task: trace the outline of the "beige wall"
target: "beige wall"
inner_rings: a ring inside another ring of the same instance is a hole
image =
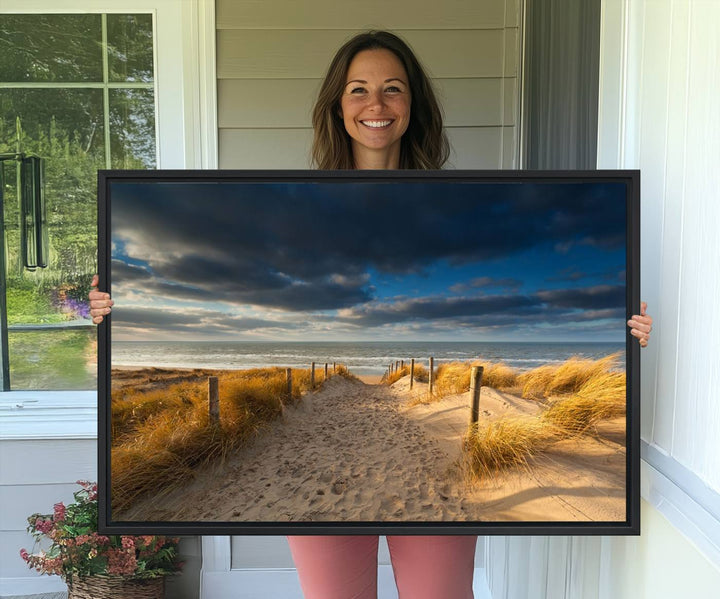
[[[436,83],[445,113],[445,122],[452,149],[449,168],[517,168],[518,85],[520,66],[520,0],[451,0],[441,3],[426,0],[368,1],[341,0],[283,1],[262,3],[248,0],[218,0],[216,6],[217,48],[219,167],[242,169],[275,168],[308,168],[311,138],[310,113],[321,80],[336,48],[357,32],[372,28],[394,30],[410,43]]]

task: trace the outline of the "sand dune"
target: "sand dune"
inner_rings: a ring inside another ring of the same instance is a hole
[[[461,440],[469,422],[469,394],[448,397],[433,404],[408,406],[413,396],[427,393],[426,385],[416,382],[411,392],[407,376],[389,387],[336,377],[328,381],[319,392],[309,394],[265,430],[252,443],[219,466],[201,473],[189,485],[161,497],[148,497],[124,514],[114,514],[117,520],[228,522],[369,521],[389,522],[406,521],[442,522],[471,521],[623,521],[625,517],[625,448],[619,441],[625,428],[623,419],[604,423],[604,437],[567,440],[554,444],[549,452],[532,460],[529,468],[499,475],[491,481],[468,482],[460,466]],[[480,419],[538,412],[536,403],[483,387],[481,396]]]

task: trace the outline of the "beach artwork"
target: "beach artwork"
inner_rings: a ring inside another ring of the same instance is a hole
[[[241,531],[262,525],[282,532],[315,525],[357,526],[454,525],[482,528],[489,525],[628,525],[630,414],[628,338],[628,187],[622,180],[537,178],[498,180],[463,178],[416,180],[406,174],[373,178],[196,178],[110,177],[107,212],[108,273],[115,303],[107,336],[109,500],[111,521],[120,523],[224,524]]]

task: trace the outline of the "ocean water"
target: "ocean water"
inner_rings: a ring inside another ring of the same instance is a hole
[[[592,343],[456,342],[192,342],[127,342],[113,341],[111,352],[112,367],[125,366],[183,368],[244,369],[274,366],[309,368],[312,361],[319,365],[335,362],[345,364],[352,373],[359,375],[382,375],[391,361],[416,359],[416,363],[427,365],[428,358],[433,356],[436,365],[443,362],[481,359],[493,362],[503,362],[513,368],[523,371],[545,364],[561,363],[573,356],[597,359],[616,352],[620,352],[619,365],[625,364],[625,347],[623,343]]]

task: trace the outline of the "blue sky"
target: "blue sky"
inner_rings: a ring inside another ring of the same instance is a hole
[[[621,341],[625,335],[625,185],[611,182],[413,182],[409,181],[357,182],[167,182],[151,181],[111,183],[112,292],[116,306],[112,315],[114,340],[366,340]]]

